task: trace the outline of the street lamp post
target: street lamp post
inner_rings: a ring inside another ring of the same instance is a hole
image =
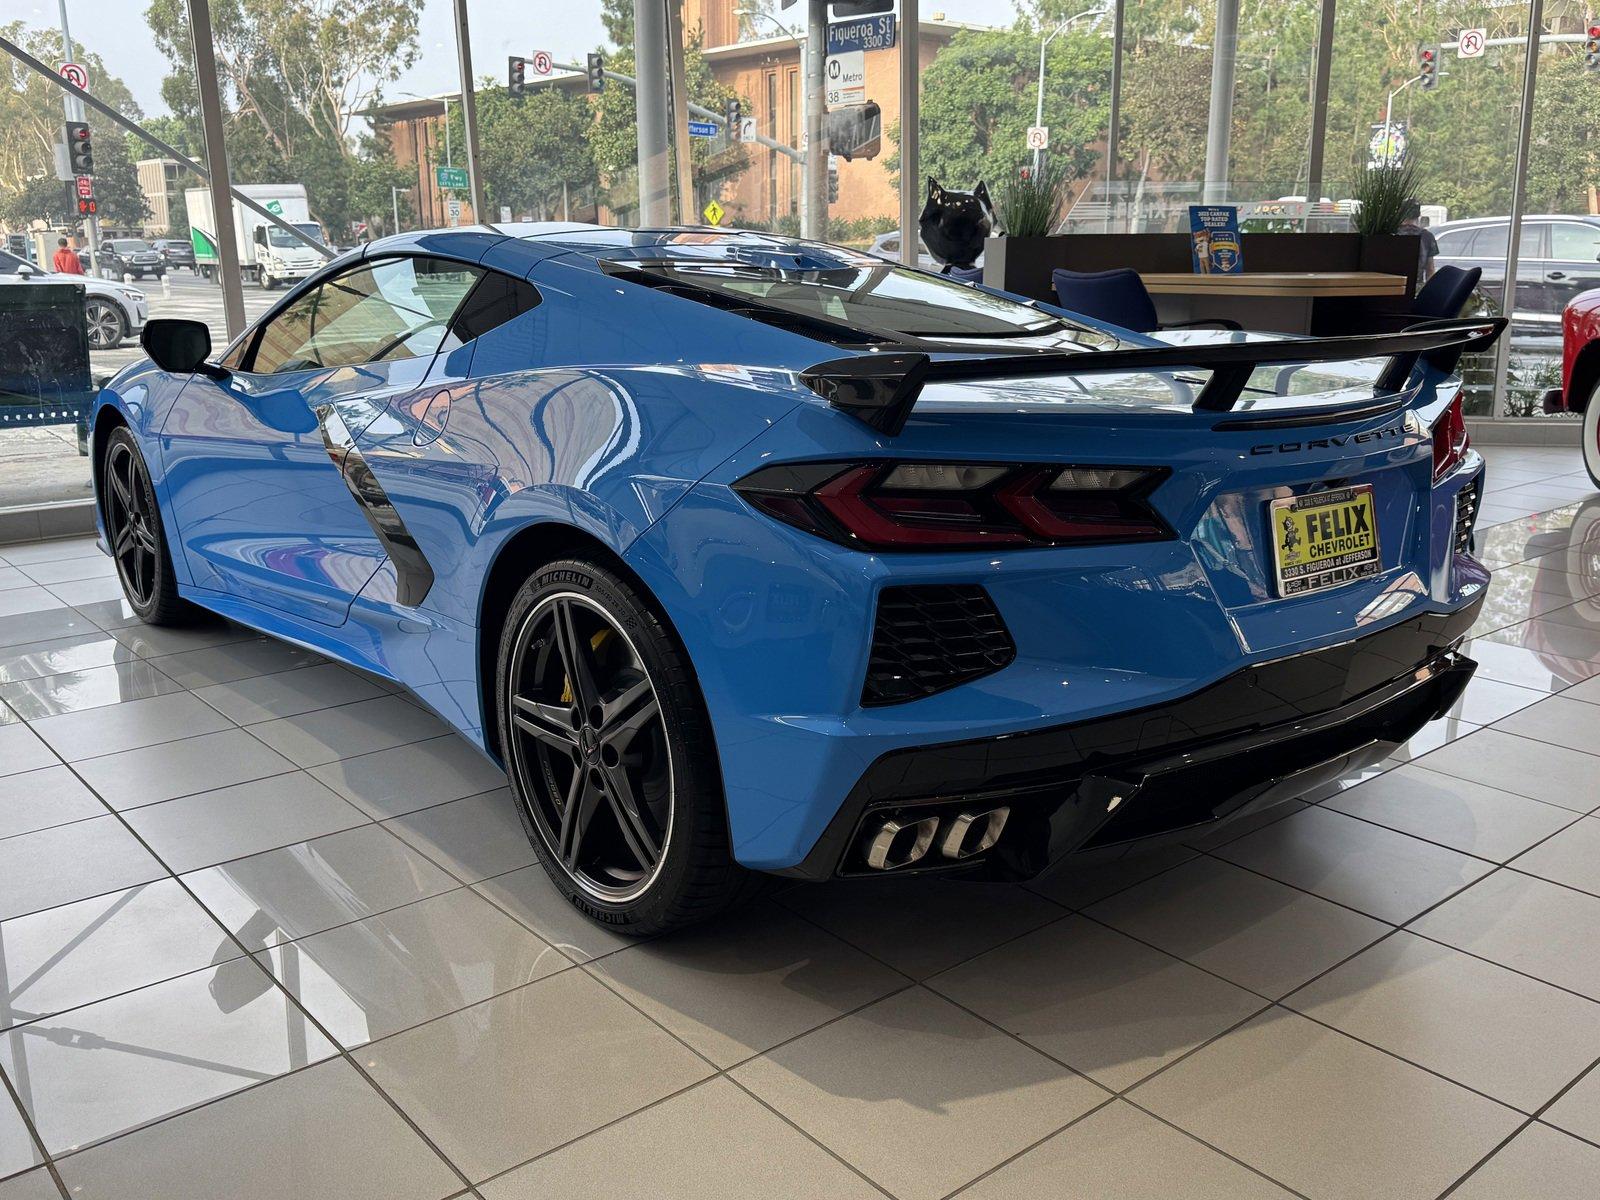
[[[1408,79],[1397,88],[1389,92],[1387,96],[1383,129],[1384,133],[1384,146],[1383,163],[1385,167],[1391,166],[1393,161],[1392,144],[1392,110],[1394,98],[1422,77],[1418,75]]]
[[[1046,73],[1046,53],[1048,45],[1074,22],[1085,17],[1105,14],[1106,9],[1101,7],[1084,11],[1064,19],[1055,29],[1041,40],[1037,92],[1035,126],[1043,126],[1043,109]],[[1035,148],[1033,156],[1033,170],[1036,176],[1041,166],[1041,151]]]
[[[398,233],[400,230],[400,226],[398,206],[398,195],[402,189],[391,185],[391,196],[393,216],[393,226],[392,233]]]

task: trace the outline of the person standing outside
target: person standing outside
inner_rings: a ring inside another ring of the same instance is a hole
[[[1438,251],[1437,239],[1421,222],[1421,209],[1418,200],[1409,200],[1403,210],[1402,221],[1397,232],[1420,237],[1418,286],[1432,276]]]
[[[53,257],[52,264],[53,269],[56,273],[84,275],[83,269],[77,253],[69,245],[68,240],[62,236],[58,241],[58,249]]]

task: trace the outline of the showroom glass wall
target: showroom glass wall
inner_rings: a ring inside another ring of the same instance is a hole
[[[1037,123],[1051,130],[1043,165],[1063,179],[1060,231],[1182,229],[1188,204],[1205,196],[1217,4],[1123,0],[1121,57],[1116,60],[1116,0],[951,0],[922,7],[917,22],[850,31],[861,80],[843,79],[830,107],[867,117],[807,187],[807,0],[682,0],[683,129],[667,96],[641,113],[636,84],[667,73],[637,59],[633,0],[576,0],[531,31],[512,0],[469,0],[481,211],[473,204],[454,0],[294,0],[267,6],[212,0],[220,99],[232,180],[274,189],[279,208],[339,248],[399,229],[506,220],[572,219],[627,225],[640,221],[639,142],[644,127],[669,219],[818,234],[858,248],[901,254],[902,62],[915,66],[921,104],[910,207],[920,209],[929,175],[960,191],[982,180],[993,194],[1033,161],[1026,130]],[[1336,19],[1320,197],[1341,201],[1370,158],[1387,109],[1423,179],[1422,201],[1455,218],[1507,216],[1514,177],[1529,4],[1449,6],[1341,0]],[[196,159],[205,156],[184,0],[66,0],[76,45],[66,54],[57,5],[40,1],[4,34],[51,65],[73,58],[87,68],[90,91]],[[1240,8],[1226,179],[1212,179],[1212,194],[1240,204],[1307,195],[1320,6],[1316,0],[1269,0]],[[164,275],[105,281],[144,294],[152,312],[200,317],[226,342],[219,288],[183,263],[182,246],[195,246],[189,194],[203,183],[169,156],[96,123],[101,235],[177,243]],[[1524,212],[1583,215],[1594,207],[1600,75],[1582,68],[1582,5],[1546,5]],[[85,241],[46,152],[63,117],[61,94],[8,59],[7,115],[0,123],[0,217],[13,248],[37,259],[63,232]],[[1554,370],[1552,260],[1577,248],[1571,231],[1541,230],[1525,254],[1504,412],[1525,415]],[[0,432],[0,507],[86,498],[89,474],[70,426]],[[272,235],[242,223],[245,314],[262,312],[294,277]],[[1445,46],[1440,86],[1428,91],[1412,84],[1419,41]],[[118,349],[93,352],[93,374],[105,377],[140,355],[131,337]],[[1461,27],[1487,30],[1484,55],[1461,61],[1451,48]],[[1106,154],[1114,66],[1120,69],[1119,153]],[[1476,407],[1489,411],[1493,365],[1472,363]],[[524,58],[522,95],[511,88],[510,57]],[[592,87],[589,52],[601,54],[604,87]],[[680,136],[689,149],[685,172],[670,149]],[[738,115],[741,138],[729,137],[728,115]],[[653,132],[665,116],[667,149]]]

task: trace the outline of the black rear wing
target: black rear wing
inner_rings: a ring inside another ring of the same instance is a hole
[[[925,384],[1059,375],[1128,374],[1195,369],[1211,372],[1194,403],[1194,411],[1226,413],[1233,409],[1256,368],[1266,365],[1294,365],[1388,358],[1374,388],[1374,397],[1393,403],[1408,386],[1419,359],[1448,374],[1463,354],[1485,350],[1494,344],[1509,322],[1503,316],[1425,322],[1395,333],[1071,352],[1027,352],[938,360],[919,350],[877,351],[822,362],[800,373],[803,382],[832,405],[889,437],[900,433]]]

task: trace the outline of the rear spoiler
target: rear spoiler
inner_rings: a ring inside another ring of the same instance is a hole
[[[935,360],[925,351],[876,351],[822,362],[800,373],[802,382],[833,405],[887,436],[899,435],[924,386],[930,383],[1027,378],[1048,375],[1124,374],[1196,369],[1211,371],[1194,404],[1195,412],[1231,412],[1255,370],[1260,366],[1340,362],[1381,357],[1388,359],[1375,385],[1375,395],[1394,398],[1406,389],[1419,359],[1448,374],[1463,354],[1485,350],[1494,344],[1509,322],[1503,316],[1425,322],[1394,333],[1064,353],[1047,351]]]

